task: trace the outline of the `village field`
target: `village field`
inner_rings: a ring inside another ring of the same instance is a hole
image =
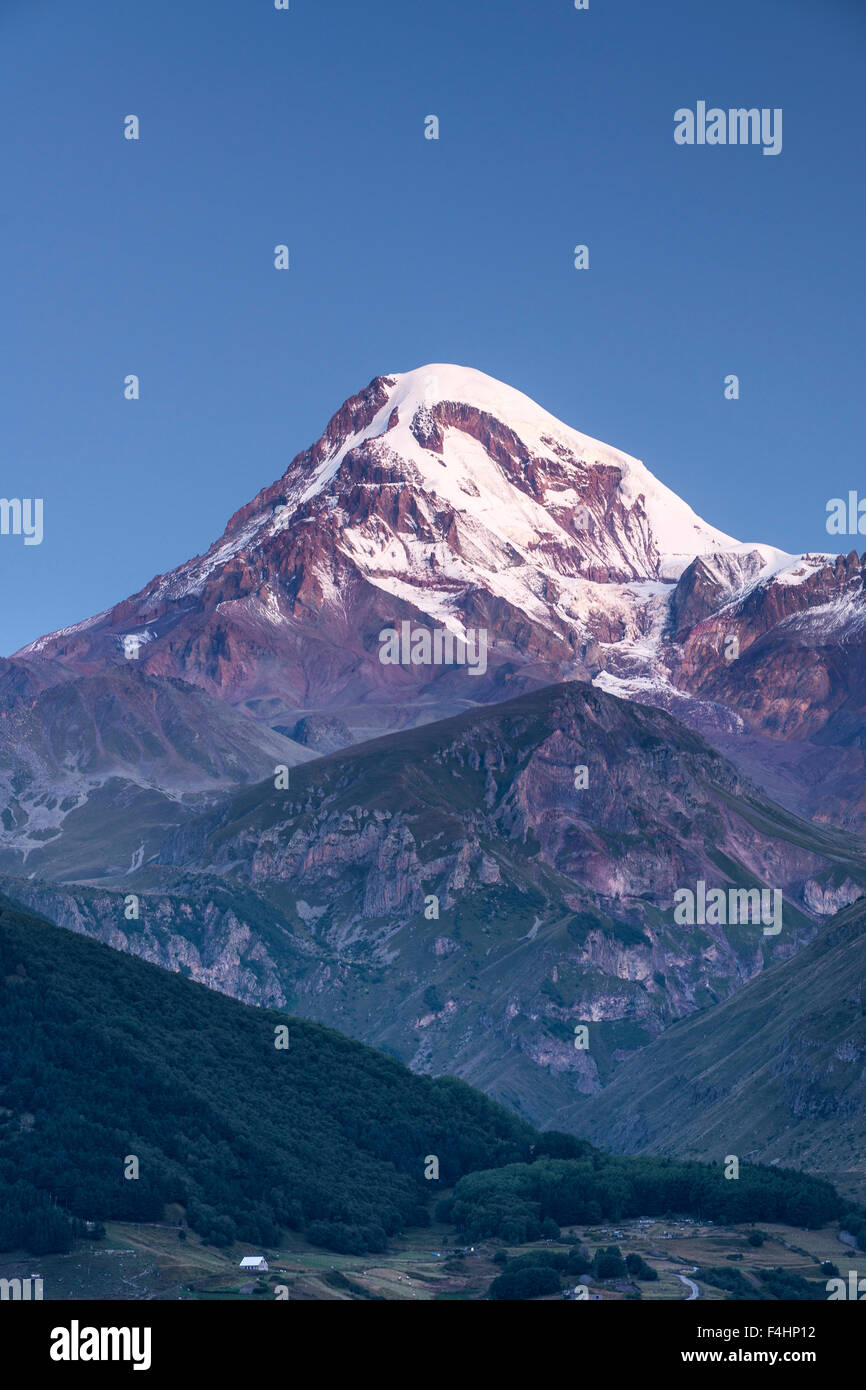
[[[591,1256],[598,1247],[616,1245],[624,1255],[635,1252],[657,1271],[658,1281],[638,1281],[627,1278],[601,1281],[588,1274],[563,1282],[587,1286],[590,1301],[677,1301],[693,1297],[695,1286],[702,1301],[727,1299],[728,1292],[700,1276],[702,1271],[737,1270],[757,1299],[762,1296],[761,1270],[780,1269],[809,1281],[821,1299],[827,1275],[820,1266],[829,1260],[844,1274],[855,1257],[833,1225],[814,1231],[766,1223],[726,1228],[691,1221],[646,1219],[614,1225],[567,1228],[561,1238],[513,1247],[489,1240],[470,1247],[455,1243],[453,1228],[436,1226],[412,1231],[392,1241],[386,1254],[343,1255],[311,1247],[301,1239],[290,1238],[278,1249],[253,1250],[240,1244],[225,1249],[205,1244],[188,1229],[181,1240],[178,1225],[109,1223],[103,1240],[81,1242],[69,1254],[38,1257],[8,1255],[0,1259],[0,1278],[42,1276],[45,1300],[152,1300],[439,1301],[484,1299],[493,1280],[507,1267],[503,1260],[535,1251],[568,1250],[567,1240],[578,1240]],[[263,1254],[269,1266],[267,1273],[252,1274],[239,1268],[241,1258]],[[747,1239],[754,1230],[762,1234],[765,1243],[757,1248]]]

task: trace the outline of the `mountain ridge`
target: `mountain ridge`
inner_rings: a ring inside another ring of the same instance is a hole
[[[555,1117],[557,1123],[577,1124],[588,1139],[601,1133],[615,1150],[707,1158],[726,1149],[762,1162],[791,1164],[824,1174],[861,1200],[866,1191],[862,1160],[866,1145],[866,996],[866,903],[862,899],[837,913],[802,951],[751,979],[739,992],[705,1012],[680,1021],[642,1052],[637,1065],[627,1062],[606,1091]]]
[[[866,744],[866,609],[863,562],[857,553],[793,555],[760,543],[742,543],[709,525],[633,457],[566,426],[523,394],[472,369],[434,363],[407,373],[378,376],[337,410],[319,440],[293,458],[282,476],[237,510],[213,546],[97,616],[30,643],[12,659],[88,675],[124,662],[124,642],[133,639],[144,671],[190,681],[274,729],[332,716],[352,742],[573,677],[592,680],[615,694],[668,709],[709,736],[742,733],[773,743],[803,744],[802,761],[816,741],[859,757]],[[435,664],[382,666],[379,647],[381,631],[406,621],[452,632],[487,631],[488,663],[483,674]],[[808,769],[799,777],[802,810],[866,825],[866,802],[846,806],[838,767],[817,790]]]
[[[802,821],[769,802],[705,741],[661,711],[621,701],[590,685],[570,682],[330,754],[291,770],[286,787],[273,778],[240,791],[167,835],[161,853],[102,888],[5,878],[5,891],[30,909],[252,1002],[292,1008],[393,1052],[421,1071],[455,1071],[540,1122],[569,1103],[575,1089],[593,1091],[632,1053],[675,1019],[738,988],[767,962],[793,953],[814,936],[820,920],[866,888],[866,845],[854,837]],[[711,885],[772,886],[784,894],[783,931],[767,936],[758,924],[680,927],[673,920],[674,892],[702,879]],[[576,1051],[574,1025],[589,1022],[595,1030],[591,1051]],[[129,893],[136,898],[135,918],[125,911]]]

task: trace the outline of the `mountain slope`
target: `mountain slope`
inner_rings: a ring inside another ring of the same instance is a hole
[[[0,661],[0,869],[11,873],[26,872],[64,879],[97,879],[125,872],[152,855],[168,829],[178,824],[215,794],[264,776],[277,763],[293,765],[313,758],[315,753],[251,719],[190,682],[146,674],[131,660],[100,674],[70,679],[59,668]]]
[[[846,1204],[828,1183],[800,1174],[745,1164],[738,1184],[726,1182],[721,1165],[612,1157],[569,1135],[538,1133],[459,1081],[416,1077],[396,1062],[324,1028],[269,1011],[254,1010],[0,904],[0,1252],[26,1250],[35,1255],[68,1251],[76,1236],[91,1236],[100,1255],[117,1256],[86,1223],[185,1221],[212,1246],[230,1247],[237,1240],[266,1252],[284,1243],[286,1228],[327,1249],[356,1254],[384,1250],[389,1234],[430,1223],[432,1200],[455,1188],[435,1215],[464,1231],[464,1240],[532,1241],[558,1234],[557,1226],[677,1213],[718,1222],[782,1221],[813,1229],[847,1217]],[[92,1287],[91,1260],[76,1251],[48,1296],[69,1285],[73,1297]],[[136,1235],[151,1261],[169,1232],[140,1228]],[[140,1268],[131,1296],[144,1297],[154,1282],[152,1268]],[[285,1028],[289,1047],[275,1048],[275,1037]]]
[[[675,1019],[735,991],[768,962],[794,953],[814,935],[821,917],[865,891],[866,857],[861,841],[800,821],[765,799],[704,741],[661,711],[625,703],[589,686],[573,682],[330,755],[292,770],[285,790],[270,782],[248,789],[169,836],[161,854],[111,888],[97,890],[6,879],[6,892],[35,911],[253,1002],[286,1005],[395,1053],[421,1071],[453,1071],[543,1123],[581,1092],[601,1087],[620,1063]],[[702,880],[711,886],[768,887],[783,893],[782,931],[768,936],[758,923],[683,926],[673,920],[674,893]],[[590,1050],[575,1048],[575,1025],[591,1025]],[[129,892],[140,896],[133,921],[125,907]],[[585,767],[588,786],[576,787],[575,768]]]
[[[356,737],[446,714],[587,668],[581,656],[589,641],[633,641],[643,634],[663,569],[679,572],[694,552],[735,543],[707,527],[635,460],[564,427],[526,398],[477,372],[442,366],[376,380],[339,410],[318,442],[293,460],[284,476],[232,517],[222,538],[206,552],[95,619],[29,645],[20,656],[51,660],[81,674],[121,662],[124,637],[137,636],[144,670],[187,678],[285,728],[308,714],[337,709]],[[461,632],[483,626],[491,636],[490,668],[473,677],[455,667],[382,666],[378,634],[394,623],[415,620]],[[639,599],[626,585],[650,586]]]
[[[133,636],[146,672],[184,678],[283,731],[328,715],[345,742],[428,720],[565,678],[594,679],[616,694],[667,708],[707,734],[750,733],[767,745],[795,739],[807,764],[815,740],[839,750],[866,747],[863,565],[857,554],[794,556],[764,544],[742,544],[703,521],[637,460],[566,426],[519,392],[471,369],[437,364],[380,378],[342,405],[319,440],[231,518],[222,537],[208,550],[100,615],[32,643],[17,655],[32,666],[45,662],[80,676],[101,673],[123,661],[124,642]],[[405,622],[464,635],[487,632],[486,669],[473,671],[453,664],[381,664],[381,633]],[[838,758],[830,756],[825,784],[787,758],[796,810],[858,825],[866,823],[866,800],[847,805]],[[731,637],[740,644],[737,659],[729,659]],[[757,776],[760,756],[747,766]]]
[[[675,1025],[620,1070],[606,1090],[556,1117],[622,1152],[673,1154],[708,1159],[734,1153],[759,1163],[777,1162],[828,1175],[839,1187],[861,1197],[866,1193],[863,1162],[866,1151],[866,902],[861,901],[837,914],[799,954],[757,976],[732,997]]]
[[[456,1080],[415,1077],[397,1062],[316,1024],[251,1008],[18,911],[4,900],[0,904],[0,1248],[63,1239],[66,1217],[160,1221],[165,1202],[181,1202],[194,1229],[224,1244],[236,1238],[268,1244],[276,1240],[280,1226],[304,1230],[327,1243],[352,1242],[359,1249],[382,1248],[385,1234],[422,1220],[434,1184],[424,1181],[425,1155],[437,1154],[443,1185],[474,1169],[528,1157],[537,1135],[512,1115]],[[275,1029],[288,1026],[288,1048],[275,1047]],[[138,1159],[139,1177],[123,1180],[130,1155]]]

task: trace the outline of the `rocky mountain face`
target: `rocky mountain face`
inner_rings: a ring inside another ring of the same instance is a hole
[[[573,681],[329,755],[246,790],[168,834],[159,856],[101,890],[6,879],[3,891],[32,910],[251,1002],[288,1007],[398,1055],[420,1071],[453,1071],[542,1124],[607,1082],[618,1066],[675,1020],[729,996],[771,961],[789,957],[813,938],[821,917],[866,889],[866,851],[856,838],[805,823],[768,801],[705,741],[659,710],[629,704]],[[766,887],[782,894],[781,931],[766,933],[759,922],[677,924],[675,893],[701,881],[712,887]],[[580,1025],[589,1026],[589,1047],[575,1045]]]
[[[670,623],[660,655],[677,694],[645,692],[707,735],[752,776],[804,815],[862,829],[866,821],[863,773],[866,742],[864,559],[854,551],[819,564],[812,556],[769,578],[754,577],[747,583],[717,557],[695,559],[683,574],[671,596]],[[606,680],[607,688],[644,699],[641,678],[631,692],[626,681]]]
[[[279,916],[263,899],[201,876],[187,893],[180,884],[167,891],[134,892],[131,883],[121,890],[50,883],[40,879],[2,877],[3,890],[19,905],[37,910],[50,921],[80,935],[89,936],[249,1004],[265,1007],[283,1007],[300,957]]]
[[[222,538],[207,552],[97,618],[34,643],[20,654],[28,660],[48,658],[80,674],[122,662],[124,642],[135,638],[144,670],[183,678],[284,727],[312,713],[337,709],[357,737],[450,712],[571,674],[586,674],[586,648],[592,642],[629,642],[646,635],[648,595],[632,594],[627,585],[656,587],[667,570],[681,568],[697,550],[730,542],[704,524],[635,460],[566,429],[525,398],[478,373],[445,367],[377,379],[341,408],[319,441],[292,461],[285,475],[232,517]],[[384,665],[380,659],[380,631],[403,621],[440,625],[458,634],[483,626],[490,636],[489,667],[472,673],[439,664]],[[663,545],[684,547],[682,555],[663,553]]]
[[[601,1134],[620,1151],[666,1153],[721,1161],[729,1153],[761,1163],[778,1162],[831,1176],[840,1189],[862,1199],[866,1192],[863,1162],[866,1138],[866,908],[862,902],[839,912],[801,953],[754,978],[737,993],[664,1034],[620,1070],[604,1093],[577,1100],[559,1119],[590,1137]]]
[[[742,734],[746,773],[772,779],[792,810],[856,828],[866,824],[866,801],[852,792],[865,747],[863,562],[857,554],[791,556],[762,544],[742,544],[706,524],[637,460],[564,425],[518,392],[470,369],[435,364],[409,373],[378,377],[340,408],[319,440],[294,458],[283,475],[237,512],[212,548],[94,618],[33,642],[13,662],[79,676],[103,675],[123,664],[131,642],[147,675],[182,679],[275,730],[328,730],[306,744],[317,751],[438,718],[563,679],[591,679],[612,693],[665,708],[711,738]],[[461,637],[485,631],[484,667],[411,659],[382,662],[382,633],[406,624]]]
[[[271,770],[277,761],[291,766],[316,756],[314,752],[256,722],[187,681],[149,675],[130,661],[99,674],[73,678],[53,664],[0,661],[0,871],[52,878],[97,880],[128,871],[153,855],[166,832],[212,798]]]

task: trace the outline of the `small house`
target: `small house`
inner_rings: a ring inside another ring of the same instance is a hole
[[[263,1256],[247,1256],[242,1259],[239,1266],[242,1270],[258,1272],[267,1272],[269,1268],[268,1264]]]

